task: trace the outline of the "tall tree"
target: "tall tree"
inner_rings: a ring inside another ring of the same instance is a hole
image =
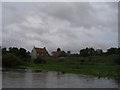
[[[57,48],[57,51],[61,51],[61,49],[59,48]]]
[[[103,53],[102,49],[98,49],[95,51],[95,55],[102,55]]]
[[[83,56],[91,56],[95,55],[95,50],[92,48],[88,48],[80,50],[80,55]]]
[[[19,51],[17,47],[12,47],[14,48],[10,47],[9,50],[10,53],[14,53],[15,55],[19,55]]]
[[[113,48],[113,47],[109,49],[108,48],[106,53],[109,55],[113,54],[117,54],[117,48]]]
[[[2,54],[6,54],[7,53],[7,49],[6,48],[2,48]]]

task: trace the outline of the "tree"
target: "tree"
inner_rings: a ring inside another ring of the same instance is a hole
[[[2,48],[2,54],[6,54],[7,53],[7,49],[6,48]]]
[[[66,56],[70,56],[71,55],[71,51],[67,51]]]
[[[66,55],[65,51],[62,51],[59,57],[66,57]]]
[[[108,54],[106,55],[117,54],[117,48],[113,48],[113,47],[109,49],[108,48],[106,53]]]
[[[0,56],[2,54],[2,50],[0,45]]]
[[[27,56],[26,49],[22,48],[20,48],[19,51],[19,55],[21,58],[25,58]]]
[[[29,61],[30,57],[30,52],[23,48],[20,48],[20,49],[16,47],[9,47],[9,48],[8,52],[6,48],[2,48],[3,54],[3,55],[9,53],[11,53],[18,57],[23,61],[25,62]]]
[[[117,51],[118,54],[120,54],[120,46]]]
[[[86,56],[91,56],[95,55],[95,50],[92,48],[88,48],[80,50],[80,55],[85,57]]]
[[[88,48],[88,52],[87,50],[89,56],[91,56],[95,55],[95,51],[94,48]]]
[[[95,51],[95,55],[102,55],[103,53],[102,49],[98,49]]]
[[[59,48],[57,48],[57,51],[61,51],[61,49]]]
[[[19,51],[17,47],[12,47],[14,48],[10,47],[9,49],[9,53],[12,53],[18,56],[19,55]]]
[[[67,51],[67,54],[71,54],[71,51]]]
[[[20,62],[20,59],[12,53],[8,53],[4,55],[3,54],[2,61],[2,65],[6,67],[13,67],[24,64],[22,62],[21,60]]]
[[[87,50],[86,49],[82,49],[81,51],[80,49],[80,55],[86,57],[84,56],[88,56]]]

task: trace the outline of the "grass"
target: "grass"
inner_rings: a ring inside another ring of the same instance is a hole
[[[22,67],[26,68],[37,69],[51,71],[63,72],[70,73],[80,74],[94,76],[108,77],[109,78],[120,79],[120,76],[117,74],[119,73],[118,68],[120,65],[116,65],[114,62],[114,60],[115,60],[117,56],[115,55],[110,55],[112,56],[108,56],[104,57],[100,56],[84,57],[74,57],[58,58],[43,58],[47,61],[46,62],[45,64],[36,64],[32,63],[35,61],[25,64],[27,65],[19,66]]]

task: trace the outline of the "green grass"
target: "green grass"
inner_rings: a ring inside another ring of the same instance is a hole
[[[32,62],[25,64],[27,65],[19,66],[22,67],[26,68],[37,69],[51,71],[63,72],[70,73],[80,74],[94,76],[108,77],[111,78],[120,79],[120,76],[118,74],[118,68],[120,65],[116,65],[114,62],[114,60],[115,60],[117,56],[115,55],[110,55],[112,56],[108,56],[104,57],[100,56],[84,57],[74,57],[58,58],[43,58],[47,61],[46,62],[45,64],[35,64]]]

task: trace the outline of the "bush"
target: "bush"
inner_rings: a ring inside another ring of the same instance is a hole
[[[115,64],[120,65],[120,56],[116,56],[118,57],[114,60]]]
[[[34,63],[37,64],[45,64],[46,62],[46,60],[42,58],[38,58],[34,60]]]
[[[3,55],[2,60],[2,65],[6,67],[13,67],[24,64],[22,62],[21,60],[20,62],[20,59],[18,57],[11,53],[6,53],[8,54]]]

